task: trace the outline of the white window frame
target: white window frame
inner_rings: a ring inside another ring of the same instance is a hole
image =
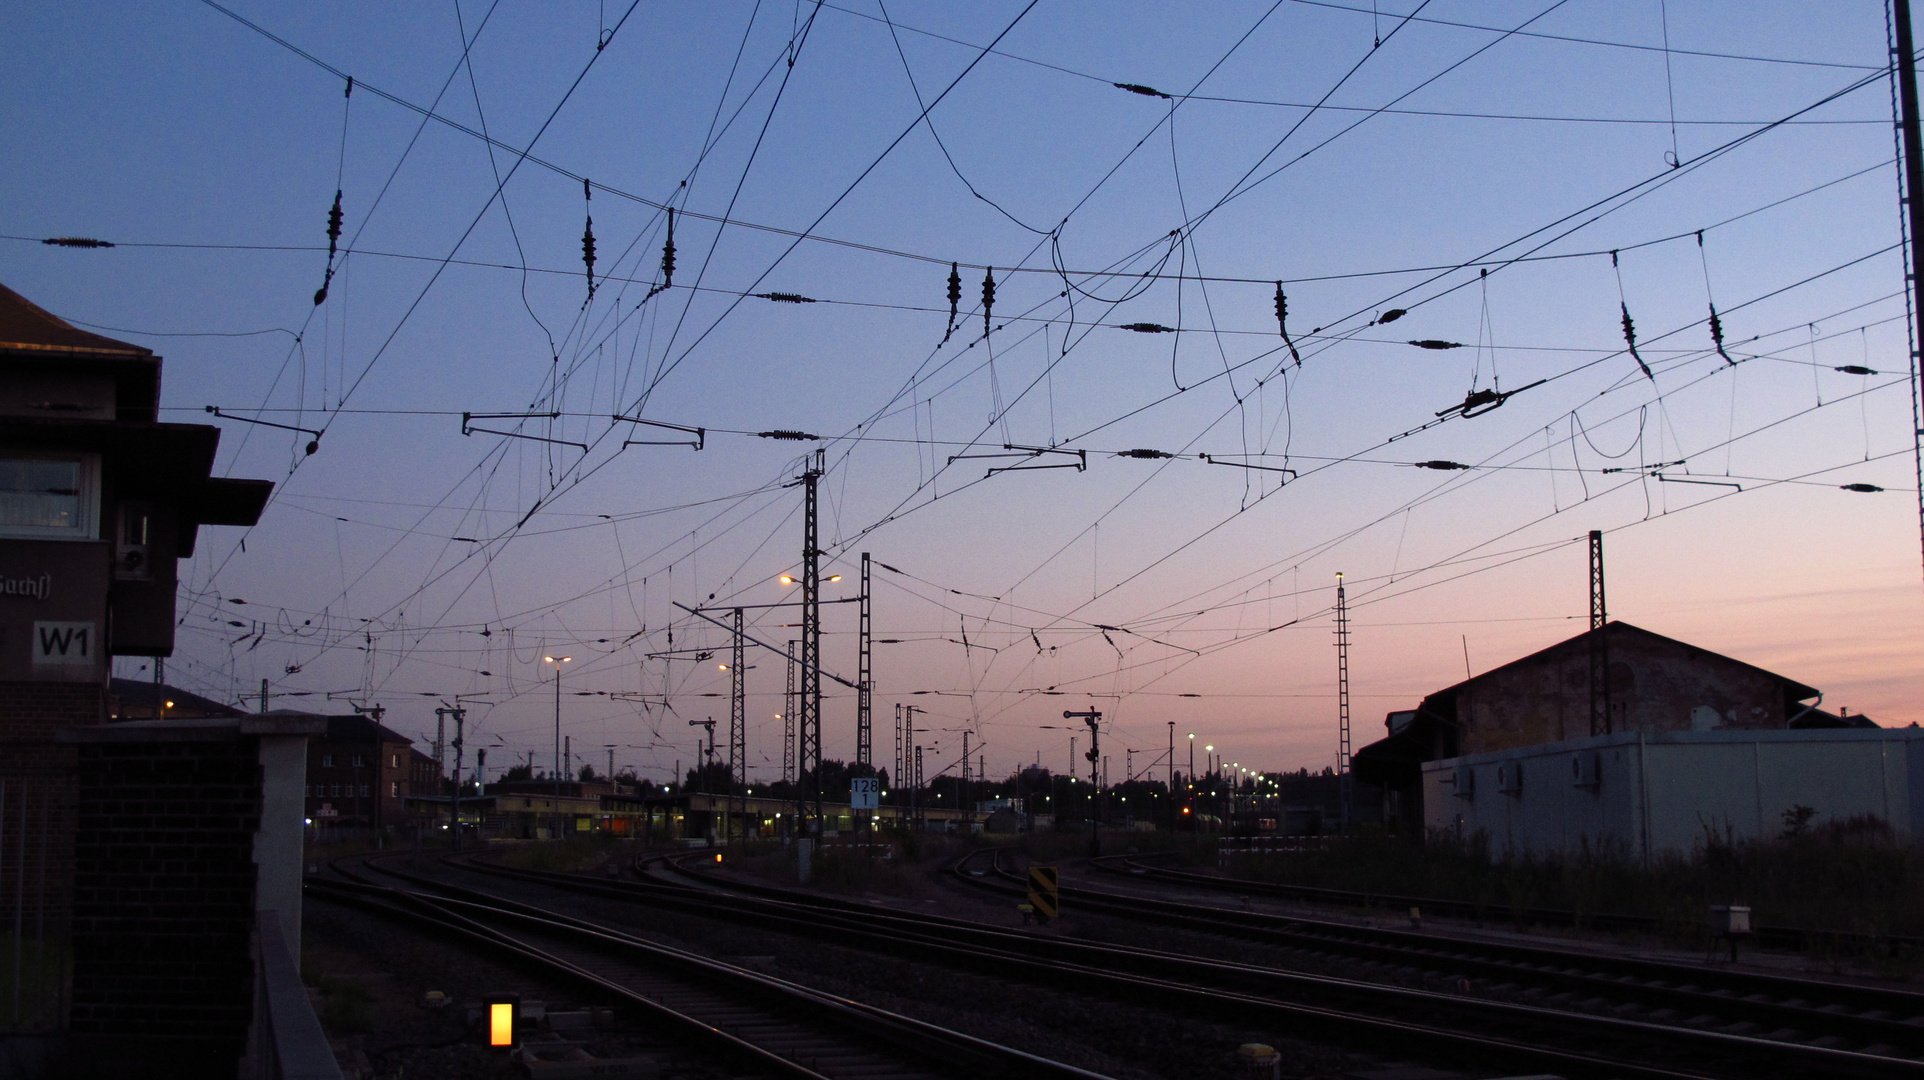
[[[79,464],[79,511],[77,525],[70,527],[16,525],[11,526],[0,524],[0,537],[18,539],[45,539],[79,541],[99,540],[101,488],[99,455],[89,453],[36,451],[0,449],[0,459],[75,462]]]

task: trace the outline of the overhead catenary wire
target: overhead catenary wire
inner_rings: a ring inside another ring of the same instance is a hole
[[[784,417],[778,418],[773,422],[782,423],[797,423],[801,427],[813,427],[817,430],[821,430],[833,437],[842,439],[851,445],[859,445],[883,442],[888,437],[878,434],[872,435],[863,431],[849,431],[840,436],[836,436],[833,430],[817,423],[812,425],[809,421],[819,421],[821,417],[813,417],[803,414],[791,419]],[[1314,335],[1308,340],[1324,341],[1345,344],[1360,343],[1360,338],[1355,335],[1343,336],[1340,331],[1335,333],[1324,335]],[[1660,369],[1662,365],[1659,358],[1666,355],[1661,349],[1645,341],[1640,344],[1643,352],[1643,356],[1648,358]],[[1186,280],[1206,280],[1202,275],[1190,272],[1194,267],[1185,266],[1183,273],[1162,276],[1157,280],[1175,280],[1179,282]],[[1737,356],[1748,362],[1749,358],[1743,355],[1750,349],[1740,343],[1733,343],[1731,351]],[[997,274],[1004,278],[1005,283],[1010,280],[1012,274],[1026,272],[1021,270],[1009,269],[1004,269]],[[1179,444],[1173,441],[1165,443],[1160,439],[1152,441],[1144,438],[1143,442],[1156,446],[1167,445],[1173,447]],[[1273,285],[1279,295],[1282,289],[1281,285],[1272,280],[1261,282],[1266,290]],[[811,296],[812,299],[819,299],[825,303],[835,302],[830,295],[825,294],[817,296]],[[1001,323],[1008,324],[1012,323],[1016,316],[1005,316],[994,321]],[[613,276],[598,273],[597,278],[605,282],[614,280]],[[1231,332],[1226,328],[1216,329],[1212,319],[1208,327],[1219,333]],[[1130,441],[1120,440],[1115,440],[1116,445],[1126,448],[1131,446]],[[932,445],[939,440],[931,438],[924,440],[912,440],[920,443]],[[1278,328],[1284,335],[1288,335],[1288,330],[1279,318]],[[1296,340],[1288,340],[1289,352],[1295,352]],[[1178,326],[1174,329],[1183,330],[1197,329],[1195,327],[1182,327],[1178,319]],[[959,313],[951,311],[950,320],[952,324]],[[1681,350],[1675,354],[1680,357],[1686,355],[1690,350]],[[580,411],[582,416],[593,415],[593,410]],[[1060,326],[1061,322],[1056,320],[1044,324],[1047,325]],[[1298,355],[1294,358],[1298,364],[1307,357]],[[985,311],[985,328],[990,322],[990,317]],[[342,410],[343,415],[352,415],[355,410]],[[958,440],[954,445],[967,445],[966,440]],[[1043,312],[1039,315],[1046,319],[1053,313]],[[1305,339],[1303,351],[1307,352],[1310,346]],[[595,269],[613,270],[617,268],[611,266],[605,268],[599,267]],[[531,529],[529,534],[536,534],[541,530]],[[706,570],[708,561],[705,557],[703,563]],[[1103,322],[1113,323],[1115,319],[1108,319]],[[818,293],[817,289],[810,289],[810,293]],[[1731,356],[1725,355],[1724,360],[1730,360]],[[628,339],[624,332],[623,338],[624,342]],[[622,562],[628,562],[627,558],[623,557]],[[945,259],[947,263],[957,261]],[[1024,295],[1022,292],[1010,295]],[[587,381],[584,373],[583,384]],[[1128,644],[1127,640],[1123,639],[1123,644]],[[1114,452],[1120,453],[1125,451],[1118,450]],[[1178,251],[1179,256],[1185,253]],[[1105,544],[1105,555],[1108,548]],[[414,614],[410,607],[410,615]],[[994,260],[998,263],[1002,260]],[[939,312],[939,308],[934,309]],[[1419,329],[1417,333],[1422,333]]]

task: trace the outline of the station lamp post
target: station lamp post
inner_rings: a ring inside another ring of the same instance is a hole
[[[560,817],[561,781],[561,682],[563,665],[572,662],[572,656],[543,656],[543,662],[555,666],[554,763],[553,802],[551,808],[551,837],[557,841],[561,839]]]

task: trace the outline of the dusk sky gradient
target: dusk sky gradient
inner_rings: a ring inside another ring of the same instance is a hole
[[[926,705],[936,770],[952,767],[966,727],[998,777],[1023,764],[1070,765],[1062,709],[1103,709],[1111,779],[1160,760],[1171,722],[1247,766],[1321,769],[1336,757],[1334,575],[1349,581],[1357,745],[1379,737],[1383,713],[1585,628],[1587,531],[1605,530],[1611,615],[1805,682],[1889,727],[1924,721],[1924,610],[1899,205],[1884,5],[1590,0],[1217,3],[525,2],[230,4],[232,12],[356,80],[356,87],[210,4],[13,4],[0,11],[11,151],[0,163],[0,281],[58,315],[164,356],[163,420],[222,424],[221,472],[279,484],[258,528],[206,530],[182,573],[180,645],[168,681],[217,698],[332,711],[378,702],[403,734],[432,736],[434,707],[461,694],[492,772],[530,752],[547,768],[554,690],[541,655],[569,651],[563,725],[583,761],[629,765],[660,781],[696,759],[694,719],[727,717],[727,676],[711,662],[644,660],[651,651],[725,648],[726,634],[673,606],[777,603],[800,557],[803,456],[824,445],[822,544],[842,578],[824,597],[853,596],[860,552],[875,558],[876,652],[876,759],[889,765],[894,704]],[[749,775],[774,780],[780,760],[781,657],[750,651]],[[824,666],[855,676],[854,605],[827,606]],[[854,757],[854,699],[826,702],[826,756]],[[326,303],[327,215],[338,187],[346,222]],[[1518,391],[1487,413],[1438,418],[1473,390]],[[704,447],[621,444],[685,437],[613,415],[707,429]],[[786,642],[794,609],[751,611],[756,636]],[[325,432],[310,458],[307,435],[208,416],[206,409]],[[675,208],[673,287],[658,284],[668,205]],[[590,300],[580,242],[591,214],[599,285]],[[962,263],[959,320],[947,340],[949,263]],[[1273,296],[1281,280],[1299,365],[1279,336]],[[112,250],[45,246],[60,235],[112,240]],[[1083,452],[999,459],[1005,444]],[[823,436],[818,444],[755,437],[779,428]],[[997,287],[985,340],[982,266]],[[1624,347],[1626,309],[1649,377]],[[1730,363],[1705,324],[1716,304]]]

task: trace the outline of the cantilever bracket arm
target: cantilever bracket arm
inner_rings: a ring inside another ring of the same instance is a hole
[[[1673,483],[1731,487],[1739,491],[1743,490],[1742,485],[1736,482],[1690,479],[1668,476],[1661,472],[1653,472],[1648,474],[1661,482]]]
[[[1298,475],[1297,471],[1291,468],[1255,464],[1244,462],[1226,461],[1208,454],[1200,454],[1200,458],[1207,464],[1235,467],[1249,470],[1272,471],[1289,475],[1289,479],[1295,479]]]
[[[704,449],[705,441],[705,428],[688,426],[622,415],[614,413],[612,420],[618,422],[625,422],[691,434],[696,436],[694,440],[629,440],[622,443],[623,448],[638,445],[688,445],[697,451]]]
[[[812,669],[818,674],[851,689],[860,689],[857,683],[850,681],[798,657],[796,662]],[[714,624],[732,633],[736,632],[733,626],[713,617],[700,609],[683,604],[677,601],[674,606]],[[744,640],[784,657],[788,655],[787,649],[777,647],[744,632],[742,636]]]
[[[480,414],[464,412],[462,416],[462,435],[467,436],[474,434],[493,434],[497,436],[569,446],[578,448],[585,454],[589,452],[589,447],[583,443],[517,432],[475,427],[471,422],[476,419],[559,419],[560,412],[535,413]]]
[[[947,461],[983,459],[1019,459],[1032,461],[1050,454],[1076,458],[1075,460],[1053,464],[1012,465],[990,468],[984,477],[1008,471],[1030,471],[1069,468],[1081,472],[1087,469],[1087,450],[1004,444],[1002,453],[966,454],[952,455]]]
[[[302,433],[308,434],[317,439],[323,435],[322,431],[274,422],[223,413],[218,406],[209,405],[204,407],[206,412],[218,418]]]

